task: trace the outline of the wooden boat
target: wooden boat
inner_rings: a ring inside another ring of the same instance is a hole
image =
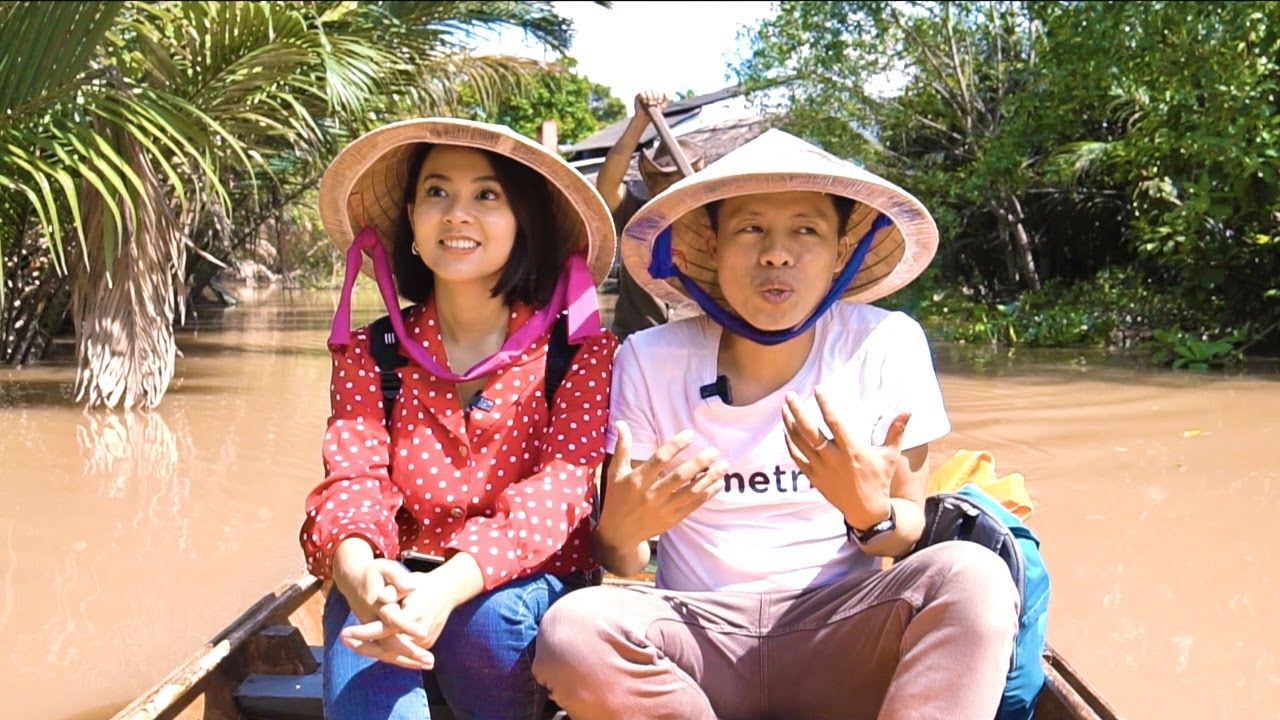
[[[299,572],[265,595],[170,674],[115,715],[113,720],[315,720],[321,719],[319,655],[322,634],[321,617],[323,598],[320,581],[306,572]],[[1035,720],[1119,720],[1119,715],[1050,647],[1042,657],[1047,680],[1036,707]],[[446,706],[432,704],[432,720],[453,720]],[[565,720],[564,713],[558,713],[555,720]],[[619,584],[635,581],[605,581]]]

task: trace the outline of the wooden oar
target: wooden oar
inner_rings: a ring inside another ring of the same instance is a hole
[[[660,138],[675,162],[683,177],[688,177],[695,172],[685,156],[681,147],[676,141],[672,134],[661,109],[654,105],[647,105],[646,110]]]

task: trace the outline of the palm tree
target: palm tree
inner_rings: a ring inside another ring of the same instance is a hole
[[[571,27],[545,2],[102,2],[56,3],[18,2],[0,5],[0,249],[7,280],[0,293],[29,290],[11,278],[72,278],[71,308],[77,335],[77,397],[91,406],[155,407],[171,382],[176,351],[172,322],[181,310],[186,247],[195,240],[208,243],[241,238],[275,208],[264,207],[266,197],[283,201],[314,185],[325,163],[345,140],[392,117],[451,111],[460,86],[479,88],[482,102],[494,102],[502,92],[519,91],[533,63],[518,58],[469,56],[464,43],[477,31],[511,26],[558,51],[568,48]],[[43,311],[11,312],[6,300],[0,318],[6,337]]]

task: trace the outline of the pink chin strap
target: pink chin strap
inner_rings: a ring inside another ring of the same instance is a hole
[[[531,343],[548,332],[560,313],[567,310],[568,342],[576,344],[602,332],[594,281],[584,254],[576,253],[569,258],[547,305],[539,309],[517,330],[508,336],[501,349],[461,374],[440,367],[423,346],[410,342],[402,317],[386,252],[374,226],[366,225],[356,236],[346,255],[345,279],[328,341],[330,350],[344,350],[351,345],[351,293],[362,263],[362,254],[366,252],[372,256],[375,279],[400,345],[414,362],[437,377],[454,382],[464,382],[488,375],[509,364],[528,348]]]

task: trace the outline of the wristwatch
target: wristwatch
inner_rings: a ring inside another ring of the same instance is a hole
[[[858,544],[864,545],[868,543],[876,537],[886,532],[889,532],[896,528],[896,514],[892,505],[890,505],[889,516],[885,519],[865,530],[858,530],[849,525],[847,521],[845,522],[847,530],[848,536]]]

